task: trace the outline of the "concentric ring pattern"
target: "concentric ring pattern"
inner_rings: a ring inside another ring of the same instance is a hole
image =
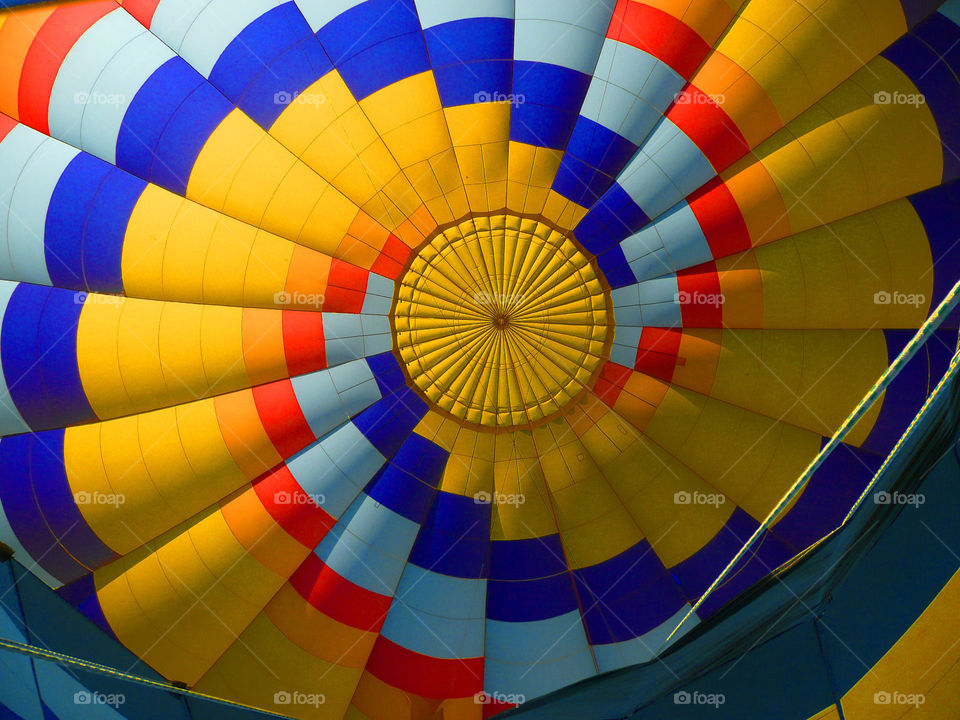
[[[78,0],[3,10],[0,22],[0,538],[86,616],[164,675],[200,691],[304,718],[479,718],[585,678],[649,658],[960,276],[960,81],[960,11],[930,0]],[[696,614],[703,619],[837,525],[945,367],[955,343],[946,329],[912,362],[727,583]]]
[[[572,400],[589,389],[606,351],[610,310],[607,293],[593,265],[573,241],[540,222],[502,215],[474,218],[442,232],[420,250],[399,283],[394,322],[398,353],[412,382],[437,407],[468,423],[499,430],[536,423],[559,412]]]

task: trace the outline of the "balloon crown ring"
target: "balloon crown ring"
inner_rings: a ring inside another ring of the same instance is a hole
[[[413,386],[433,407],[465,424],[490,431],[541,423],[555,416],[590,389],[608,354],[613,334],[612,310],[608,286],[591,256],[571,237],[542,219],[501,213],[471,217],[435,231],[420,247],[398,282],[392,313],[396,352]]]

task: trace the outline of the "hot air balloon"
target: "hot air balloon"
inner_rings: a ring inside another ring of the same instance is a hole
[[[329,0],[63,0],[0,10],[0,313],[0,537],[27,568],[158,675],[199,693],[298,718],[479,720],[587,679],[652,659],[839,526],[946,370],[956,348],[957,313],[950,316],[771,523],[767,517],[960,278],[960,8],[932,0]],[[746,560],[715,589],[714,581],[754,533],[758,541]]]

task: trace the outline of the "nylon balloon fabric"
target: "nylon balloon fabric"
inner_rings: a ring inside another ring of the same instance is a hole
[[[0,536],[36,575],[161,674],[201,692],[302,718],[479,720],[583,679],[651,659],[690,608],[790,487],[960,276],[960,10],[933,0],[79,0],[0,9]],[[955,317],[911,363],[685,628],[702,621],[839,524],[947,366],[955,345]]]

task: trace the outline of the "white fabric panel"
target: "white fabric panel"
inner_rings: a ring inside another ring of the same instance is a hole
[[[411,548],[419,530],[418,525],[377,502],[369,496],[363,495],[356,500],[337,525],[333,527],[317,549],[317,555],[337,573],[351,582],[370,591],[383,595],[391,596],[395,591]]]
[[[173,51],[145,30],[120,50],[98,78],[90,93],[92,100],[87,106],[83,115],[81,134],[81,145],[86,151],[112,164],[116,164],[116,148],[122,122],[133,100],[146,82],[160,67],[174,57]]]
[[[486,652],[484,678],[484,688],[488,693],[521,694],[528,700],[595,674],[596,670],[578,609],[562,615],[544,620],[525,622],[506,622],[487,619],[486,627]]]
[[[6,218],[6,246],[11,270],[14,277],[23,281],[46,285],[52,284],[46,265],[44,238],[47,212],[53,192],[64,170],[79,153],[77,150],[53,139],[40,136],[41,140],[17,179],[16,184],[9,196],[9,212]],[[19,128],[12,131],[9,139]]]
[[[133,17],[118,7],[93,24],[77,41],[66,55],[56,77],[51,94],[48,114],[50,135],[83,150],[82,131],[84,114],[91,105],[98,104],[118,103],[122,99],[114,97],[119,91],[109,86],[102,94],[94,92],[101,74],[114,62],[119,51],[139,36],[147,32]]]
[[[167,45],[176,50],[180,47],[187,32],[196,18],[212,0],[161,0],[157,7],[150,24],[150,31],[155,35],[163,40]]]
[[[472,18],[514,18],[514,0],[416,0],[416,5],[422,28],[425,29],[453,21]]]

